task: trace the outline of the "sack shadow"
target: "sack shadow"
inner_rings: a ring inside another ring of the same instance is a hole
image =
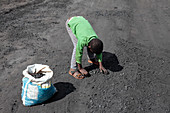
[[[102,60],[103,67],[107,69],[108,70],[112,71],[113,72],[118,72],[122,70],[123,68],[124,67],[120,65],[118,59],[116,55],[109,52],[104,52],[102,53],[103,59],[102,57],[103,62]],[[98,68],[98,66],[92,65],[86,67],[85,68],[88,72],[93,70],[97,68]],[[89,77],[91,76],[90,74]]]
[[[60,100],[67,96],[69,94],[75,91],[76,89],[73,85],[72,83],[64,82],[57,82],[59,83],[55,83],[54,86],[56,88],[57,92],[49,99],[45,102],[42,104],[46,104]]]

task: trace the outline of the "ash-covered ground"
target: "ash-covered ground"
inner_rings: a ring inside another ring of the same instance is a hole
[[[0,75],[0,113],[170,113],[170,27],[170,0],[81,0],[0,0]],[[79,14],[89,20],[99,37],[104,42],[103,62],[104,66],[108,69],[110,74],[106,75],[99,73],[98,69],[87,62],[86,51],[84,51],[83,61],[83,65],[89,72],[92,75],[82,80],[78,80],[68,74],[73,46],[65,27],[65,22],[68,18]],[[40,64],[45,64],[50,66],[54,73],[53,79],[53,83],[59,92],[52,98],[43,104],[30,107],[24,107],[21,100],[21,88],[22,72],[27,66],[35,63]]]

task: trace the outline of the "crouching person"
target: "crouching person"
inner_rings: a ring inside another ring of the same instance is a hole
[[[83,79],[88,73],[82,66],[82,62],[83,48],[86,47],[87,47],[88,58],[88,62],[93,64],[98,65],[101,72],[108,73],[108,71],[103,67],[102,62],[102,58],[103,44],[101,40],[99,39],[89,22],[84,17],[80,16],[76,16],[71,18],[66,21],[66,28],[68,32],[69,36],[70,36],[73,43],[74,47],[71,60],[71,66],[69,72],[69,74],[78,79]]]

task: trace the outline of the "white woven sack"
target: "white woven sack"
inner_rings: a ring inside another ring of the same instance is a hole
[[[27,66],[27,70],[26,68],[23,72],[24,77],[30,78],[28,79],[34,84],[42,84],[47,82],[51,79],[53,75],[53,71],[50,69],[48,65],[36,64],[32,65]],[[45,75],[40,78],[35,78],[31,75],[28,73],[28,71],[34,73],[38,73],[36,72],[42,71]]]

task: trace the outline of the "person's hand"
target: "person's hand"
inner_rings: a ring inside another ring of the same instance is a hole
[[[101,72],[107,75],[108,74],[110,73],[102,66],[101,66],[99,67],[100,71]]]
[[[81,68],[79,71],[84,75],[88,75],[88,73],[85,69]]]

